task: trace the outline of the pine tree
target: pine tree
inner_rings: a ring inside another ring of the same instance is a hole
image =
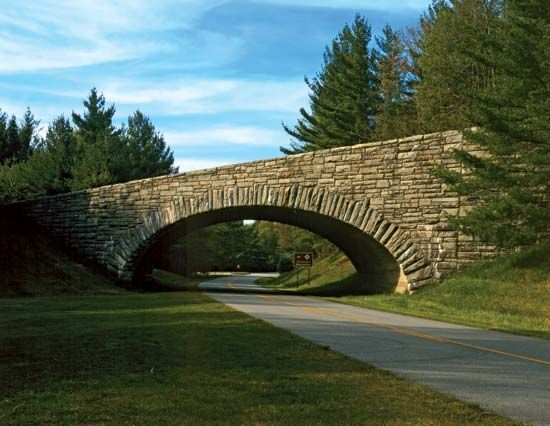
[[[45,142],[46,151],[53,157],[55,165],[55,170],[54,179],[50,186],[48,193],[58,193],[70,190],[70,184],[72,177],[72,172],[75,164],[76,148],[76,142],[73,130],[68,119],[61,115],[55,119],[48,127]]]
[[[8,158],[9,150],[8,146],[7,133],[7,114],[0,109],[0,165],[4,163]]]
[[[416,114],[410,78],[411,68],[402,36],[388,25],[383,28],[382,37],[376,37],[379,61],[378,72],[380,103],[379,111],[376,117],[376,129],[377,139],[384,140],[391,139],[414,134],[416,130]]]
[[[17,156],[18,161],[24,161],[29,158],[32,152],[33,146],[37,145],[39,142],[37,134],[38,128],[40,121],[36,120],[30,109],[31,108],[27,108],[19,129],[19,138],[21,149]]]
[[[138,110],[133,115],[128,118],[128,126],[124,130],[123,134],[126,145],[127,157],[124,175],[125,180],[130,180],[163,175],[171,173],[177,172],[177,168],[173,168],[173,154],[169,147],[167,147],[163,136],[157,132],[150,119]]]
[[[94,86],[91,90],[87,100],[84,100],[83,103],[85,110],[82,116],[74,112],[72,114],[72,119],[79,134],[93,142],[97,139],[98,134],[109,133],[115,133],[115,128],[112,122],[116,109],[114,104],[107,107],[105,98],[102,94],[98,94],[97,90]]]
[[[439,0],[434,2],[428,14],[424,16],[421,22],[422,31],[416,43],[416,59],[418,76],[416,100],[422,132],[440,131],[454,129],[460,130],[469,127],[473,124],[469,116],[472,105],[472,98],[491,84],[493,71],[489,65],[474,58],[472,54],[484,57],[488,38],[494,26],[502,14],[503,0],[451,0],[449,5]]]
[[[99,95],[94,87],[84,103],[85,110],[83,115],[73,112],[72,117],[75,127],[75,134],[77,142],[77,159],[72,172],[71,189],[81,189],[116,183],[122,181],[121,175],[124,168],[124,145],[120,136],[120,132],[114,126],[112,121],[116,110],[114,105],[106,106],[106,101],[103,95]]]
[[[458,151],[457,156],[463,163],[469,173],[466,177],[448,171],[442,172],[443,177],[456,190],[474,200],[476,206],[464,217],[458,220],[458,225],[465,232],[502,247],[513,247],[530,244],[542,240],[550,231],[550,129],[548,122],[550,115],[550,10],[550,3],[545,0],[509,0],[506,4],[505,19],[496,27],[491,36],[487,54],[483,58],[473,55],[472,59],[485,62],[495,70],[494,82],[484,93],[473,100],[472,121],[479,127],[478,131],[467,132],[468,139],[482,148],[491,155],[480,158],[465,151]]]
[[[310,90],[310,113],[304,107],[300,111],[301,117],[295,127],[291,128],[283,124],[285,131],[294,138],[289,148],[281,147],[281,151],[286,154],[355,144],[373,140],[375,133],[375,116],[378,103],[376,72],[376,54],[368,46],[371,39],[371,28],[365,19],[357,15],[351,27],[347,24],[333,41],[331,47],[325,49],[323,68],[313,80],[304,79]]]
[[[7,141],[6,158],[11,162],[17,162],[18,156],[22,150],[21,143],[19,137],[19,129],[15,115],[12,115],[9,121],[6,133],[7,137]]]

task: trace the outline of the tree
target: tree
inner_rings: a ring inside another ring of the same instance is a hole
[[[0,109],[0,165],[4,163],[8,159],[9,151],[7,136],[7,114]]]
[[[126,145],[127,157],[127,164],[125,165],[124,176],[124,180],[130,180],[163,175],[171,173],[177,172],[177,168],[172,167],[174,160],[172,151],[167,147],[163,135],[157,132],[150,119],[138,110],[133,115],[128,118],[128,125],[123,131],[123,137]]]
[[[32,152],[33,147],[37,145],[39,142],[37,134],[38,128],[40,121],[36,120],[29,107],[27,109],[24,116],[19,128],[19,140],[21,148],[17,155],[17,161],[23,161],[28,159]]]
[[[52,156],[55,166],[53,181],[48,189],[47,193],[57,193],[66,192],[70,190],[71,181],[73,177],[73,169],[75,165],[76,147],[76,142],[73,130],[68,119],[61,115],[55,119],[48,127],[45,142],[45,146],[48,153]]]
[[[311,80],[304,78],[310,90],[310,113],[304,108],[300,109],[301,117],[293,129],[283,124],[286,132],[293,138],[289,148],[281,147],[283,153],[288,154],[360,143],[372,140],[375,134],[375,117],[378,104],[378,97],[376,73],[376,54],[368,45],[371,40],[371,28],[365,19],[357,15],[351,27],[347,24],[333,41],[331,47],[326,47],[324,55],[324,63],[320,72]]]
[[[485,56],[488,39],[495,24],[502,16],[503,0],[452,0],[448,3],[437,0],[432,5],[428,14],[421,19],[421,31],[416,42],[416,60],[418,76],[416,87],[416,101],[422,132],[428,132],[455,129],[461,130],[473,125],[469,114],[472,106],[472,99],[491,84],[494,72],[491,65],[476,58]]]
[[[114,105],[106,106],[106,101],[103,95],[98,94],[94,87],[88,97],[83,103],[85,108],[83,115],[72,112],[72,119],[75,125],[75,134],[77,142],[77,159],[73,171],[73,177],[71,181],[71,189],[75,190],[93,187],[120,182],[124,167],[124,145],[121,139],[121,132],[115,128],[112,122],[116,110]]]
[[[72,119],[79,134],[94,143],[99,134],[106,133],[115,133],[115,129],[112,122],[116,109],[114,104],[107,107],[105,98],[102,94],[98,94],[97,90],[94,86],[91,90],[87,100],[84,100],[83,103],[85,110],[82,116],[74,112],[72,114]]]
[[[16,162],[20,153],[22,149],[21,143],[19,137],[19,129],[15,115],[12,115],[8,123],[7,132],[6,131],[7,139],[7,144],[6,157],[8,160]]]
[[[483,65],[494,69],[494,83],[472,101],[472,119],[479,129],[467,132],[468,140],[484,149],[489,155],[480,157],[461,150],[456,152],[457,158],[461,160],[467,171],[466,176],[448,171],[439,172],[453,189],[473,200],[475,207],[464,217],[457,220],[457,224],[465,233],[478,236],[483,240],[508,248],[531,244],[540,240],[550,232],[550,128],[548,122],[550,115],[550,12],[550,4],[545,0],[509,0],[506,5],[505,18],[496,25],[489,40],[487,54],[482,58],[473,54],[470,60],[483,61]]]
[[[378,49],[378,72],[380,105],[376,120],[376,129],[377,139],[386,140],[414,134],[416,129],[416,114],[410,76],[411,68],[402,36],[388,25],[383,28],[382,37],[376,37],[376,42]]]

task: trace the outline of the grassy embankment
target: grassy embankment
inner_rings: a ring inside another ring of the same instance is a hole
[[[38,228],[14,218],[0,217],[0,297],[13,296],[44,296],[60,294],[125,294],[125,290],[115,285],[114,281],[90,267],[84,265],[67,253],[66,249]]]
[[[152,425],[156,424],[209,425],[253,424],[270,425],[310,424],[345,425],[369,424],[374,425],[508,425],[512,422],[455,400],[315,345],[287,332],[233,310],[196,292],[129,294],[113,296],[68,296],[0,299],[0,421],[1,425],[44,424],[68,425],[81,424]]]
[[[326,259],[317,263],[312,270],[312,276],[316,277],[311,286],[307,287],[303,281],[298,291],[302,293],[322,293],[329,289],[334,293],[339,292],[341,296],[333,300],[349,304],[459,323],[546,338],[550,338],[550,242],[519,253],[474,265],[462,271],[453,274],[438,285],[427,286],[411,295],[352,295],[361,288],[350,289],[357,280],[352,264],[341,256],[334,259]],[[295,274],[291,271],[274,280],[263,280],[262,285],[289,290],[295,287]]]
[[[267,277],[258,279],[257,282],[263,286],[279,290],[292,291],[302,294],[310,294],[327,296],[334,295],[361,293],[366,291],[353,266],[344,254],[333,254],[315,262],[310,272],[310,277],[311,281],[308,285],[308,273],[306,268],[297,271],[292,271],[281,274],[278,278]]]
[[[14,218],[3,217],[0,226],[0,297],[15,296],[47,296],[69,294],[77,295],[90,294],[124,294],[128,292],[116,285],[115,281],[90,265],[83,265],[79,260],[68,254],[66,248],[39,229],[31,224],[19,221]],[[205,275],[198,275],[194,277],[186,277],[176,274],[156,269],[152,275],[153,288],[157,290],[193,290],[201,282],[211,278]]]

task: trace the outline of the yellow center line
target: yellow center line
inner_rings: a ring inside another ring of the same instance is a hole
[[[234,282],[229,281],[228,283],[228,287],[233,288],[235,288],[234,284],[232,283]]]
[[[442,337],[434,336],[415,331],[378,323],[369,321],[353,315],[336,313],[326,310],[284,301],[277,297],[271,296],[259,296],[270,301],[283,303],[287,305],[301,308],[306,311],[321,315],[329,316],[335,318],[347,320],[389,330],[393,332],[411,336],[440,343],[447,343],[491,353],[545,365],[550,365],[550,360],[546,360],[512,353],[476,345]]]

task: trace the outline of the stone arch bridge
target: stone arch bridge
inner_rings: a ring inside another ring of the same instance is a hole
[[[442,165],[460,171],[460,167],[451,155],[452,148],[463,148],[464,140],[459,132],[447,132],[325,150],[269,160],[264,160],[136,181],[16,203],[8,206],[37,223],[68,246],[96,262],[125,282],[137,282],[150,266],[149,259],[156,246],[199,228],[221,222],[240,219],[259,219],[276,221],[302,227],[328,238],[343,250],[370,285],[404,292],[431,283],[469,262],[494,255],[495,250],[455,231],[449,226],[448,217],[462,214],[470,205],[433,176],[433,168]]]

